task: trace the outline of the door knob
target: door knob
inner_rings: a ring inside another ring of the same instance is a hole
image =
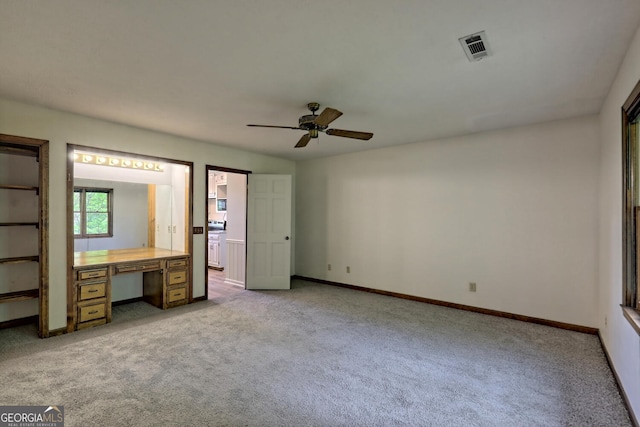
[[[285,240],[289,240],[290,239],[288,235],[287,237],[286,235]]]

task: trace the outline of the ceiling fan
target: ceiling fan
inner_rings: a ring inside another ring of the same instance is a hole
[[[316,102],[307,103],[307,107],[313,114],[304,115],[299,118],[299,127],[286,126],[264,125],[249,124],[246,126],[255,127],[276,128],[300,130],[304,130],[309,133],[303,135],[295,146],[295,148],[300,148],[305,147],[312,138],[318,138],[318,133],[323,132],[329,135],[364,140],[372,139],[373,133],[336,129],[327,129],[328,125],[342,115],[343,113],[335,109],[327,107],[318,115],[315,114],[321,105]]]

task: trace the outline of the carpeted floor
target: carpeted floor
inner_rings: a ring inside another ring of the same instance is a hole
[[[235,291],[205,302],[163,311],[140,302],[115,308],[112,324],[44,340],[34,339],[35,329],[29,326],[0,331],[0,405],[64,405],[66,426],[429,426],[631,426],[630,421],[596,336],[324,285],[295,281],[291,291]]]

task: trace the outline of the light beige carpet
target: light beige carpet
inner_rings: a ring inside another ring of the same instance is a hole
[[[564,426],[627,426],[631,424],[596,336],[318,284],[294,282],[292,291],[240,291],[217,299],[162,312],[141,302],[115,308],[113,324],[44,340],[25,337],[29,328],[0,331],[0,405],[65,405],[66,426]]]

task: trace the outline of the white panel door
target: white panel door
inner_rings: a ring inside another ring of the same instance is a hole
[[[269,175],[249,174],[248,181],[247,256],[247,270],[246,289],[290,289],[291,213],[291,193],[292,181],[290,175]]]

